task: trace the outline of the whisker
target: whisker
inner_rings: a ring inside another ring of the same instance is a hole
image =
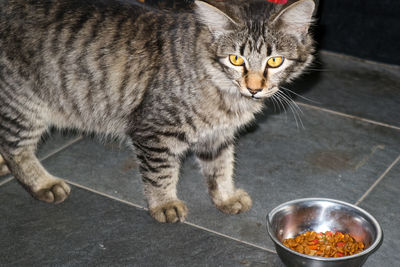
[[[291,110],[295,120],[297,128],[299,128],[299,126],[297,116],[296,110],[292,107],[288,101],[282,94],[279,90],[277,93],[278,97],[279,95],[279,99],[281,99],[290,109]]]
[[[320,72],[334,72],[334,70],[328,69],[324,69],[310,68],[306,68],[306,70],[308,70]]]
[[[280,89],[284,89],[282,90],[288,91],[293,94],[303,99],[311,102],[317,104],[321,104],[321,102],[313,100],[309,98],[303,96],[295,92],[294,91],[282,86],[280,86]]]
[[[335,70],[325,69],[318,69],[306,68],[303,70],[303,74],[307,74],[315,72],[335,72]],[[286,72],[295,73],[299,71],[296,70],[294,71],[288,71]]]
[[[274,97],[274,95],[269,98],[270,102],[272,102],[274,110],[274,114],[275,113],[278,111],[276,105]]]
[[[296,122],[297,128],[299,128],[299,122],[303,129],[305,129],[300,113],[303,114],[303,112],[299,106],[289,97],[282,92],[283,91],[278,91],[277,93],[286,104],[288,105],[292,112]]]
[[[287,111],[286,106],[282,100],[279,96],[279,94],[277,94],[273,96],[276,96],[277,101],[283,109],[286,117],[286,122],[287,120]]]
[[[281,92],[281,93],[288,101],[294,105],[294,107],[296,107],[301,114],[304,114],[300,107],[298,105],[292,98],[291,96],[284,94],[284,92]]]

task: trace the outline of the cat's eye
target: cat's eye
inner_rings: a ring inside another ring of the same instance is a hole
[[[280,67],[283,63],[284,62],[284,58],[280,56],[276,56],[278,57],[272,57],[268,59],[267,63],[268,67],[272,68],[276,68]]]
[[[240,66],[244,64],[244,59],[242,57],[235,55],[231,55],[230,54],[229,59],[231,63],[232,64],[236,66]]]

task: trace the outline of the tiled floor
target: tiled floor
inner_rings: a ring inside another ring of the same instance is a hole
[[[237,147],[236,184],[249,192],[253,200],[253,209],[247,213],[234,216],[223,214],[214,208],[207,194],[206,186],[193,158],[189,156],[183,165],[178,194],[188,205],[190,212],[186,223],[170,225],[156,223],[147,213],[134,154],[118,144],[109,143],[105,145],[92,139],[54,133],[39,149],[39,157],[50,172],[69,181],[73,186],[73,192],[65,202],[59,205],[48,205],[35,200],[11,177],[0,177],[0,266],[97,266],[101,265],[114,266],[126,265],[135,266],[282,266],[266,231],[265,215],[273,208],[284,201],[306,197],[329,197],[356,204],[373,214],[381,224],[385,234],[383,246],[369,258],[365,266],[396,266],[399,261],[400,235],[398,229],[400,222],[400,105],[400,68],[376,65],[322,52],[318,71],[311,72],[289,88],[311,100],[296,99],[302,111],[301,117],[303,125],[295,120],[291,112],[274,112],[273,106],[257,119],[257,123],[242,134]]]

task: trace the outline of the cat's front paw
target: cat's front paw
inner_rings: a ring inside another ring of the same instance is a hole
[[[70,193],[71,190],[69,186],[66,182],[61,179],[55,178],[57,179],[52,179],[52,182],[48,183],[45,187],[38,190],[32,193],[36,198],[42,201],[50,203],[54,203],[57,204],[62,202],[67,198]]]
[[[0,154],[0,176],[3,176],[9,174],[10,172],[4,160]]]
[[[244,212],[250,209],[252,205],[252,201],[248,193],[241,189],[239,189],[235,191],[234,195],[229,198],[228,200],[220,202],[221,203],[216,203],[216,207],[220,210],[225,213],[232,214],[236,214]]]
[[[150,214],[153,218],[162,223],[168,223],[183,222],[187,216],[188,210],[186,206],[183,201],[177,200],[175,201],[168,202],[166,203],[161,205],[154,208],[150,208]]]
[[[5,164],[3,166],[0,162],[0,176],[4,176],[10,173],[9,169],[8,168]]]

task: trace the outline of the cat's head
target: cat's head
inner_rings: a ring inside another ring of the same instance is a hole
[[[225,88],[230,91],[237,90],[245,97],[260,99],[270,97],[278,91],[281,84],[289,81],[301,74],[305,67],[310,64],[313,58],[313,42],[309,30],[315,5],[313,0],[300,0],[288,6],[277,5],[263,0],[252,0],[248,1],[238,0],[233,0],[212,4],[212,0],[208,3],[201,1],[195,1],[195,11],[200,22],[208,28],[212,37],[212,44],[210,48],[216,55],[214,65],[226,78],[232,80],[235,88],[229,87]]]

